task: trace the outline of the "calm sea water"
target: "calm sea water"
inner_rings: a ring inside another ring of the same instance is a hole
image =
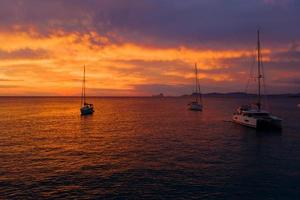
[[[204,98],[205,108],[204,112],[192,112],[185,109],[189,99],[179,98],[98,98],[89,100],[95,104],[96,111],[93,116],[81,117],[79,113],[80,101],[76,98],[0,98],[0,199],[32,199],[51,198],[74,199],[229,199],[300,199],[300,109],[296,107],[300,99],[286,98],[272,98],[272,111],[284,119],[282,133],[263,133],[228,122],[236,106],[247,101],[246,99],[230,98]]]

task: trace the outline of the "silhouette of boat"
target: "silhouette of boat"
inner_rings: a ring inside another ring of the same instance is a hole
[[[196,62],[195,65],[195,93],[193,93],[193,96],[195,96],[195,101],[192,102],[188,104],[190,110],[195,111],[201,111],[203,110],[202,97],[200,85],[198,77],[198,70]]]
[[[84,66],[83,83],[82,88],[81,103],[81,107],[80,109],[81,115],[89,115],[94,113],[94,108],[93,104],[87,103],[86,100],[86,88],[85,83],[86,85],[85,74],[85,66]]]

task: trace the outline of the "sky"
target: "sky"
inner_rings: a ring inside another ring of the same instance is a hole
[[[202,92],[254,92],[255,84],[254,77],[256,41],[256,32],[259,27],[261,34],[262,51],[267,92],[272,94],[283,93],[300,93],[300,0],[153,0],[0,0],[0,96],[57,96],[69,96],[80,95],[82,82],[83,66],[86,65],[87,91],[88,95],[105,96],[138,96],[162,93],[170,95],[192,94],[194,86],[194,66],[197,62]],[[252,88],[245,90],[249,78]]]

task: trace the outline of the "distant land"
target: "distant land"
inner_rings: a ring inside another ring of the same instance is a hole
[[[203,96],[212,97],[247,97],[256,96],[256,94],[253,94],[241,92],[221,93],[218,93],[214,92],[216,93],[208,93],[202,94]],[[266,96],[277,97],[287,97],[296,98],[300,98],[300,93],[292,94],[294,93],[288,93],[284,94],[270,94]],[[198,95],[195,93],[188,95],[183,95],[180,97],[188,97]]]

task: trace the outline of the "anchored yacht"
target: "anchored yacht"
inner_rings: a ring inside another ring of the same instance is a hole
[[[82,88],[81,103],[81,107],[80,112],[81,110],[81,115],[89,115],[94,113],[94,108],[93,104],[87,103],[86,100],[86,91],[85,82],[86,84],[85,75],[85,65],[84,68],[83,83]]]
[[[198,77],[198,73],[197,64],[195,64],[195,93],[192,95],[195,95],[195,101],[192,102],[188,104],[190,110],[195,111],[201,111],[203,110],[202,97],[200,86],[199,80]]]
[[[250,127],[258,129],[281,129],[281,125],[282,119],[279,118],[270,114],[268,111],[262,110],[257,107],[250,106],[246,105],[247,106],[242,106],[237,109],[233,116],[233,121],[239,124]]]
[[[273,115],[269,112],[266,110],[262,110],[262,105],[261,84],[265,82],[261,80],[264,78],[262,68],[261,70],[262,64],[261,48],[260,41],[260,33],[258,29],[257,34],[257,61],[258,65],[257,68],[258,76],[256,77],[258,85],[258,87],[257,102],[254,104],[246,105],[238,107],[236,111],[233,115],[233,122],[249,127],[255,128],[258,129],[281,129],[281,125],[282,119]]]

